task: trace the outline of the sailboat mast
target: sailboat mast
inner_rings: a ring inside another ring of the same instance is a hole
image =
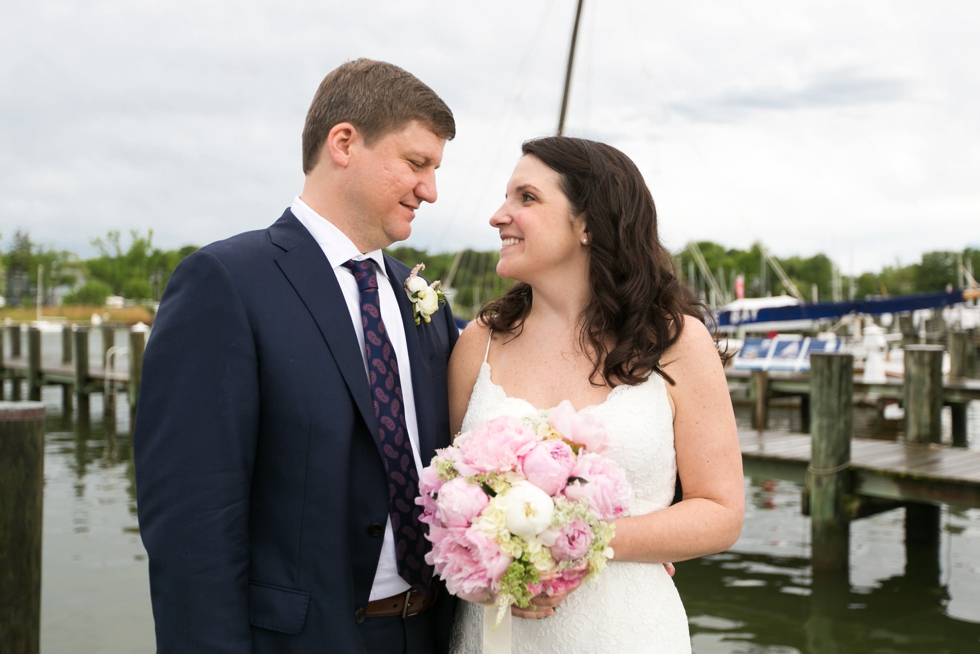
[[[557,136],[562,136],[564,132],[565,121],[570,91],[570,87],[577,39],[584,0],[578,0],[575,19],[568,58],[564,88],[560,114],[557,132]]]

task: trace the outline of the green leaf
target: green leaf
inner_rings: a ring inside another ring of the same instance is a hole
[[[485,482],[480,482],[481,487],[488,496],[492,498],[496,496],[497,492],[488,484]]]

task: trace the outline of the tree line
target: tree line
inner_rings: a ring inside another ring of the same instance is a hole
[[[27,231],[17,230],[2,253],[2,278],[0,284],[8,306],[32,306],[36,305],[39,281],[41,286],[43,306],[57,303],[102,306],[111,294],[135,301],[153,301],[159,299],[176,265],[198,247],[188,246],[175,250],[163,250],[154,246],[152,229],[145,234],[131,230],[128,245],[124,247],[120,231],[109,231],[105,237],[94,238],[91,242],[98,252],[98,256],[83,260],[71,251],[54,249],[33,241]]]
[[[922,254],[919,261],[904,265],[897,261],[876,272],[867,272],[852,276],[844,275],[826,254],[817,254],[810,257],[773,257],[806,300],[831,301],[837,299],[879,297],[941,291],[964,282],[963,269],[974,271],[974,276],[980,274],[980,249],[967,247],[961,251],[933,251]],[[765,297],[769,295],[789,294],[789,290],[765,261],[762,247],[758,243],[745,250],[731,248],[709,241],[700,241],[695,244],[702,254],[707,268],[724,291],[733,293],[734,281],[739,274],[744,278],[745,297]],[[704,297],[708,294],[708,283],[696,261],[695,248],[690,243],[674,256],[679,276]]]
[[[177,263],[198,248],[194,245],[167,251],[154,246],[152,229],[144,234],[133,229],[126,244],[119,230],[91,240],[99,255],[85,260],[69,251],[52,249],[32,240],[27,231],[17,230],[0,253],[0,289],[10,306],[34,306],[40,269],[44,305],[61,303],[101,306],[111,294],[133,301],[158,301]],[[961,251],[935,251],[922,254],[919,262],[885,266],[879,271],[844,277],[829,257],[822,253],[807,257],[773,257],[806,300],[828,300],[855,297],[859,298],[939,291],[958,284],[964,277],[963,269],[980,272],[980,249],[966,248]],[[708,300],[708,282],[694,252],[699,250],[706,268],[727,297],[734,296],[735,277],[742,276],[746,297],[762,297],[789,292],[765,258],[760,243],[745,250],[730,248],[708,240],[689,244],[675,254],[675,266],[680,277]],[[402,245],[386,252],[409,266],[425,263],[424,277],[441,281],[449,287],[455,310],[469,319],[483,302],[504,292],[511,283],[496,276],[497,251],[464,250],[457,253],[434,253]]]

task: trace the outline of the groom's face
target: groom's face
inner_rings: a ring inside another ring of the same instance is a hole
[[[362,144],[351,162],[349,186],[366,245],[371,249],[379,249],[408,238],[411,233],[411,223],[422,201],[432,203],[437,199],[435,171],[441,163],[445,141],[420,122],[412,121],[405,127],[385,135],[371,145]]]

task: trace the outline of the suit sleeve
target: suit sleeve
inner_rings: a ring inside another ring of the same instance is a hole
[[[147,348],[133,438],[140,530],[149,557],[150,579],[158,652],[251,653],[251,635],[248,618],[249,531],[249,495],[258,434],[259,394],[256,349],[244,304],[225,266],[209,251],[198,251],[184,260],[175,271],[167,287]]]

